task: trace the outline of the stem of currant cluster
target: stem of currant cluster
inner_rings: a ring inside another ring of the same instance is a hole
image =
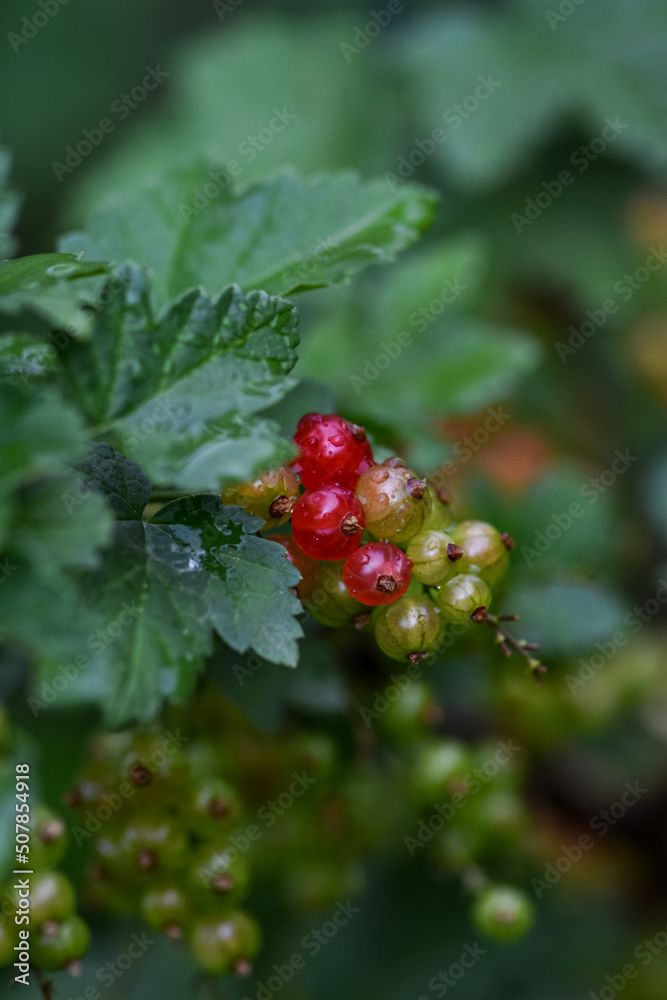
[[[546,672],[547,668],[537,659],[530,654],[539,648],[538,644],[528,642],[522,639],[517,639],[501,626],[501,622],[518,620],[519,615],[502,615],[496,616],[489,613],[486,608],[480,607],[473,612],[470,619],[475,622],[485,624],[492,628],[496,637],[496,641],[500,646],[504,654],[508,657],[517,654],[526,660],[537,684],[542,684],[541,673]]]
[[[35,974],[35,978],[41,994],[44,1000],[53,1000],[54,994],[53,992],[54,986],[50,980],[46,979],[41,969],[37,968],[36,966],[32,966],[33,970]]]

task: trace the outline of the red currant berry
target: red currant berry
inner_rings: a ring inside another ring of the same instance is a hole
[[[352,554],[359,546],[365,522],[362,505],[352,492],[337,486],[328,486],[314,490],[309,490],[300,497],[294,508],[292,519],[293,535],[300,548],[309,556],[320,560],[333,561],[343,560]]]
[[[392,544],[381,542],[374,542],[361,547],[348,558],[343,569],[343,578],[350,594],[366,605],[373,606],[387,604],[401,597],[406,592],[411,580],[412,563],[402,551]]]
[[[372,453],[363,429],[334,414],[326,415],[310,413],[300,419],[294,439],[301,452],[292,464],[295,471],[299,473],[301,481],[308,491],[324,485],[334,484],[353,491],[360,474],[373,465]]]
[[[307,600],[312,594],[317,586],[319,569],[318,562],[310,558],[299,546],[292,535],[286,534],[267,535],[267,540],[276,542],[284,547],[287,559],[298,569],[301,575],[301,580],[296,589],[301,602]]]

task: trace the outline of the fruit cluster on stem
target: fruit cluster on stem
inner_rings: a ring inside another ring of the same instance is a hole
[[[334,628],[353,622],[359,629],[371,621],[378,646],[390,658],[415,663],[441,648],[447,623],[485,623],[492,626],[504,651],[512,650],[524,656],[535,673],[544,668],[526,653],[530,646],[509,636],[489,613],[493,588],[506,572],[513,540],[484,521],[469,520],[453,523],[448,495],[421,478],[396,456],[377,465],[364,429],[335,414],[308,413],[299,421],[294,441],[299,453],[290,466],[265,474],[253,483],[228,486],[223,493],[225,503],[241,503],[248,511],[262,517],[266,528],[291,521],[291,531],[267,536],[284,547],[286,556],[302,573],[297,594],[316,620]]]

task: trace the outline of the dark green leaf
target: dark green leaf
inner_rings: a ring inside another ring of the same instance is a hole
[[[198,565],[192,569],[192,550],[185,537],[177,544],[170,532],[142,521],[117,522],[113,540],[100,569],[85,580],[88,608],[101,624],[101,629],[92,633],[81,651],[88,659],[87,666],[69,687],[62,699],[69,701],[94,700],[100,704],[110,724],[119,725],[134,719],[150,719],[157,713],[164,699],[183,700],[191,691],[205,655],[211,650],[210,629],[206,619],[205,578]],[[48,662],[42,666],[40,681],[50,683],[57,674],[58,663]]]
[[[192,490],[218,487],[224,477],[248,478],[259,468],[278,463],[291,455],[290,446],[280,438],[274,425],[254,418],[254,414],[279,400],[296,382],[286,377],[296,360],[298,314],[290,303],[257,290],[244,295],[237,286],[231,286],[213,301],[200,289],[194,289],[169,305],[157,319],[152,312],[148,282],[140,269],[128,265],[110,281],[104,304],[95,311],[94,333],[90,342],[71,342],[61,355],[72,394],[95,423],[114,421],[122,452],[136,459],[155,481],[166,482]]]
[[[85,612],[99,623],[78,648],[86,661],[61,696],[64,702],[91,701],[100,704],[110,725],[153,718],[165,699],[182,703],[191,692],[206,655],[211,652],[213,627],[235,650],[253,649],[274,662],[296,663],[300,627],[294,617],[302,607],[289,590],[300,578],[278,545],[247,533],[256,530],[262,523],[239,508],[224,508],[216,495],[199,495],[170,503],[161,509],[152,521],[117,521],[114,538],[99,569],[84,576]],[[41,665],[35,697],[52,685],[62,664],[50,656]]]
[[[151,492],[151,484],[139,465],[127,458],[106,442],[98,442],[92,446],[89,455],[75,466],[82,474],[84,487],[104,497],[117,518],[121,520],[140,520],[144,509],[150,498]]]
[[[282,546],[247,533],[261,528],[261,521],[248,515],[240,508],[225,508],[217,496],[202,495],[168,503],[154,516],[153,523],[186,525],[200,533],[202,550],[200,556],[210,574],[207,589],[208,611],[212,625],[229,646],[240,652],[252,649],[270,662],[295,666],[298,659],[297,639],[303,633],[294,616],[301,611],[300,601],[288,590],[299,583],[299,574],[285,558]],[[164,528],[174,530],[178,538],[182,529]]]

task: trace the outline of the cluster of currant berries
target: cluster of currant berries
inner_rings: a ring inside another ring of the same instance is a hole
[[[88,902],[94,907],[119,915],[141,914],[152,928],[174,938],[185,938],[199,966],[213,974],[250,972],[251,961],[259,947],[259,930],[255,921],[238,906],[248,891],[249,869],[246,857],[229,844],[229,836],[238,824],[243,808],[237,789],[222,776],[223,761],[210,744],[199,740],[181,748],[155,727],[101,735],[90,748],[87,763],[65,799],[77,815],[71,832],[79,845],[93,841],[94,859],[88,881]]]
[[[89,947],[90,933],[86,924],[76,912],[76,895],[73,885],[57,868],[68,846],[64,820],[41,804],[31,809],[30,838],[30,868],[33,874],[29,877],[30,959],[38,968],[50,971],[67,968],[76,972],[78,963]],[[0,966],[10,966],[17,960],[18,933],[20,926],[15,919],[25,903],[19,896],[15,881],[3,891],[2,920],[0,924]]]
[[[292,534],[282,533],[267,536],[284,546],[287,557],[302,573],[297,594],[316,619],[329,626],[341,626],[353,620],[360,629],[372,619],[377,644],[390,658],[418,662],[440,647],[447,622],[487,621],[492,587],[505,573],[513,540],[485,522],[467,520],[454,525],[446,497],[412,472],[399,457],[376,464],[364,429],[334,414],[309,413],[300,419],[294,441],[300,452],[291,465],[268,473],[249,484],[231,484],[222,492],[223,503],[239,505],[264,519],[264,531],[284,524],[291,518]]]
[[[244,715],[209,683],[201,686],[186,709],[169,708],[159,726],[99,736],[90,746],[88,760],[67,797],[77,814],[71,837],[79,844],[91,841],[95,859],[87,883],[87,903],[108,913],[127,916],[139,913],[153,929],[188,944],[197,963],[210,974],[248,974],[260,941],[255,921],[239,907],[252,882],[271,887],[273,907],[299,913],[335,906],[341,898],[358,896],[366,887],[364,862],[370,854],[391,854],[402,841],[414,858],[425,848],[434,866],[465,876],[474,871],[472,919],[488,937],[508,941],[523,935],[532,921],[532,907],[520,890],[488,880],[481,872],[506,866],[508,855],[521,868],[526,816],[520,793],[521,771],[513,765],[487,777],[495,747],[474,747],[433,732],[442,717],[432,691],[424,681],[414,680],[398,700],[389,701],[377,724],[377,737],[394,748],[393,754],[358,754],[349,743],[311,724],[269,735],[258,732]],[[165,732],[187,726],[189,740],[165,758]],[[433,804],[459,801],[463,803],[445,823]]]

